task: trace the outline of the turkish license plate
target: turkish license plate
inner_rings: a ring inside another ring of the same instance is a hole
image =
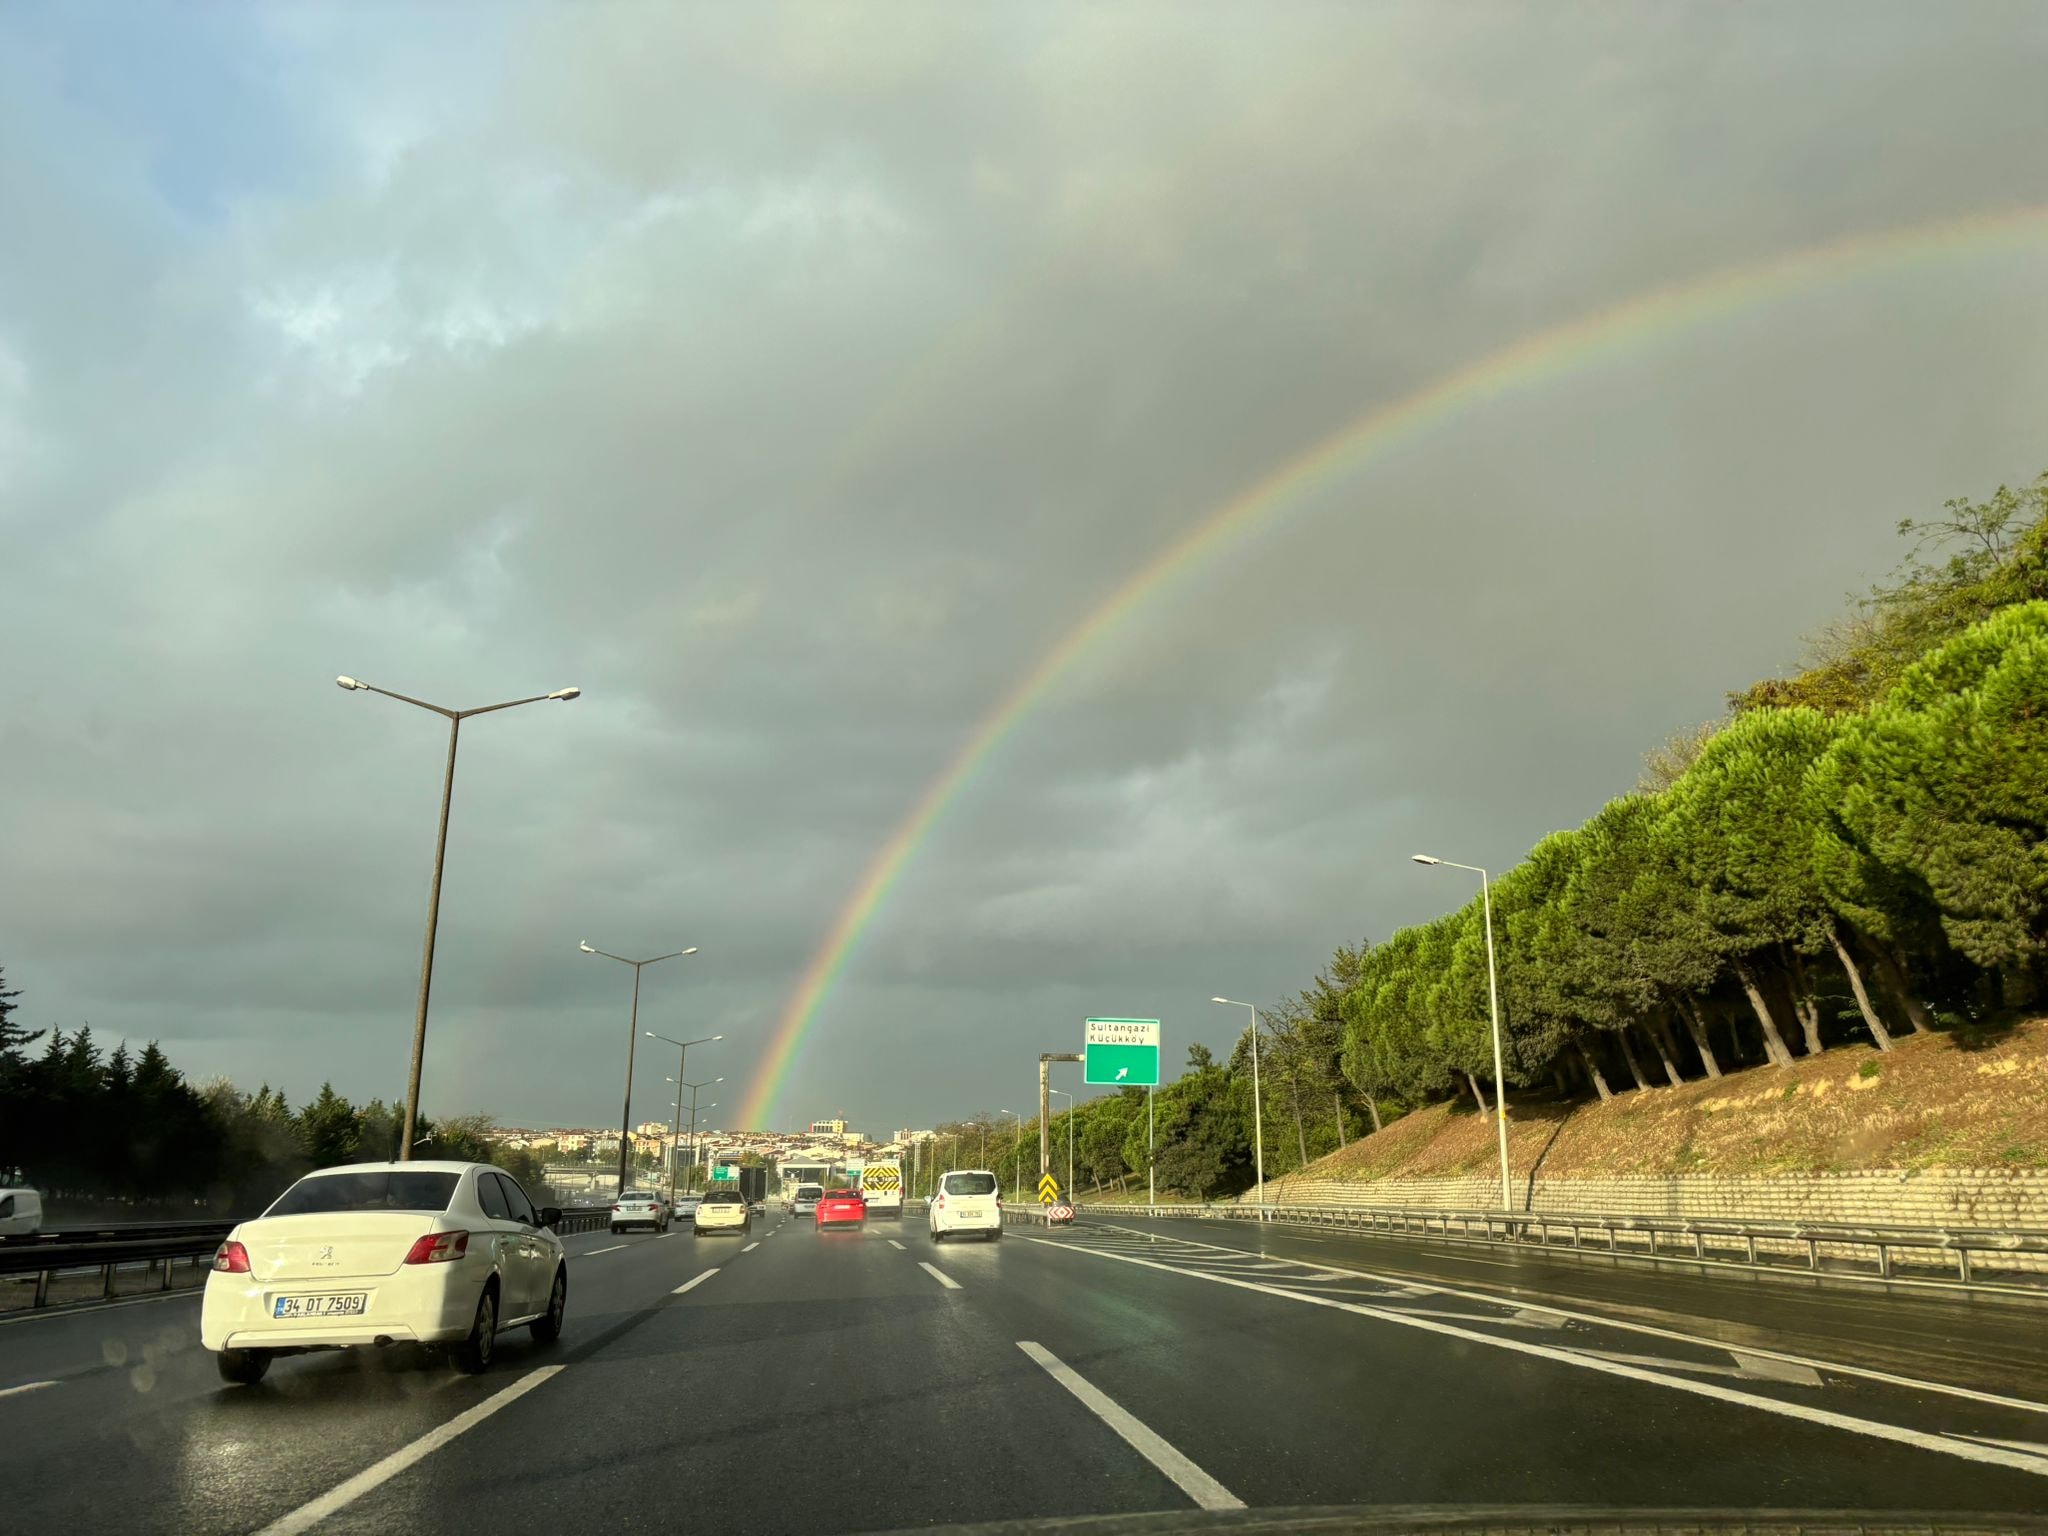
[[[273,1315],[276,1319],[357,1316],[366,1313],[367,1293],[340,1294],[277,1297],[274,1302]]]

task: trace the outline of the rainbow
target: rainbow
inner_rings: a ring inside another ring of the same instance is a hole
[[[1397,400],[1373,408],[1212,511],[1189,532],[1151,557],[1058,642],[987,712],[873,857],[808,964],[783,1009],[736,1124],[766,1126],[782,1084],[816,1015],[915,851],[986,760],[1072,666],[1165,588],[1253,529],[1368,462],[1373,456],[1471,408],[1593,365],[1663,336],[1819,285],[2048,231],[2048,207],[2029,206],[1867,233],[1663,286],[1516,340]]]

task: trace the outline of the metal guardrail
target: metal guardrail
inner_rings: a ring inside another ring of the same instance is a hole
[[[0,1278],[28,1275],[35,1276],[34,1308],[46,1308],[53,1279],[59,1274],[100,1271],[99,1300],[116,1296],[115,1272],[142,1264],[149,1266],[142,1288],[170,1291],[177,1260],[209,1261],[236,1223],[216,1220],[186,1223],[158,1223],[110,1229],[82,1239],[73,1233],[50,1233],[31,1238],[0,1241]],[[564,1208],[553,1231],[562,1236],[600,1229],[610,1224],[611,1206]]]
[[[1360,1206],[1225,1204],[1151,1206],[1141,1203],[1089,1203],[1079,1213],[1261,1221],[1279,1224],[1342,1228],[1398,1237],[1531,1247],[1568,1255],[1811,1273],[1825,1276],[2048,1294],[2048,1230],[1942,1229],[1809,1222],[1767,1223],[1569,1213],[1517,1213]]]

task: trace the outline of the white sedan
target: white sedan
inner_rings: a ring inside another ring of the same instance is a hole
[[[561,1218],[554,1207],[535,1208],[515,1178],[488,1165],[447,1162],[364,1163],[317,1172],[297,1181],[260,1218],[237,1225],[217,1252],[202,1300],[201,1338],[226,1382],[258,1382],[278,1354],[402,1342],[451,1345],[458,1368],[473,1374],[489,1368],[500,1330],[525,1324],[541,1343],[560,1336],[566,1304],[566,1256],[553,1227]]]

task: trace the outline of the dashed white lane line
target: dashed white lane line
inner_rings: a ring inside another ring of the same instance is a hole
[[[893,1239],[887,1239],[888,1245],[900,1251],[907,1251],[903,1244]]]
[[[741,1250],[742,1253],[751,1252],[760,1246],[759,1240],[746,1244]]]
[[[4,1398],[54,1386],[58,1383],[53,1380],[40,1380],[0,1389],[0,1398]]]
[[[1018,1341],[1018,1347],[1200,1507],[1206,1510],[1242,1509],[1245,1504],[1168,1442],[1043,1347],[1032,1341]]]
[[[949,1275],[932,1264],[925,1261],[920,1261],[920,1267],[926,1270],[946,1288],[951,1289],[961,1289],[960,1284]]]
[[[679,1295],[687,1293],[718,1272],[718,1267],[713,1267],[702,1272],[675,1288],[671,1294]]]
[[[536,1369],[497,1393],[350,1478],[323,1495],[303,1505],[263,1528],[257,1536],[296,1536],[393,1478],[565,1368],[557,1364]]]
[[[621,1250],[630,1245],[624,1244],[616,1244],[607,1247],[588,1251],[581,1257],[590,1257]]]
[[[1591,1352],[1484,1333],[1407,1313],[1402,1308],[1365,1305],[1235,1277],[1050,1240],[1026,1238],[1032,1242],[1280,1298],[1346,1312],[1502,1350],[1549,1360],[1877,1439],[2048,1476],[2048,1460],[1989,1444],[1962,1442],[1907,1427],[1759,1395],[1596,1356]],[[1665,1370],[1686,1368],[1681,1362],[1659,1361]]]

